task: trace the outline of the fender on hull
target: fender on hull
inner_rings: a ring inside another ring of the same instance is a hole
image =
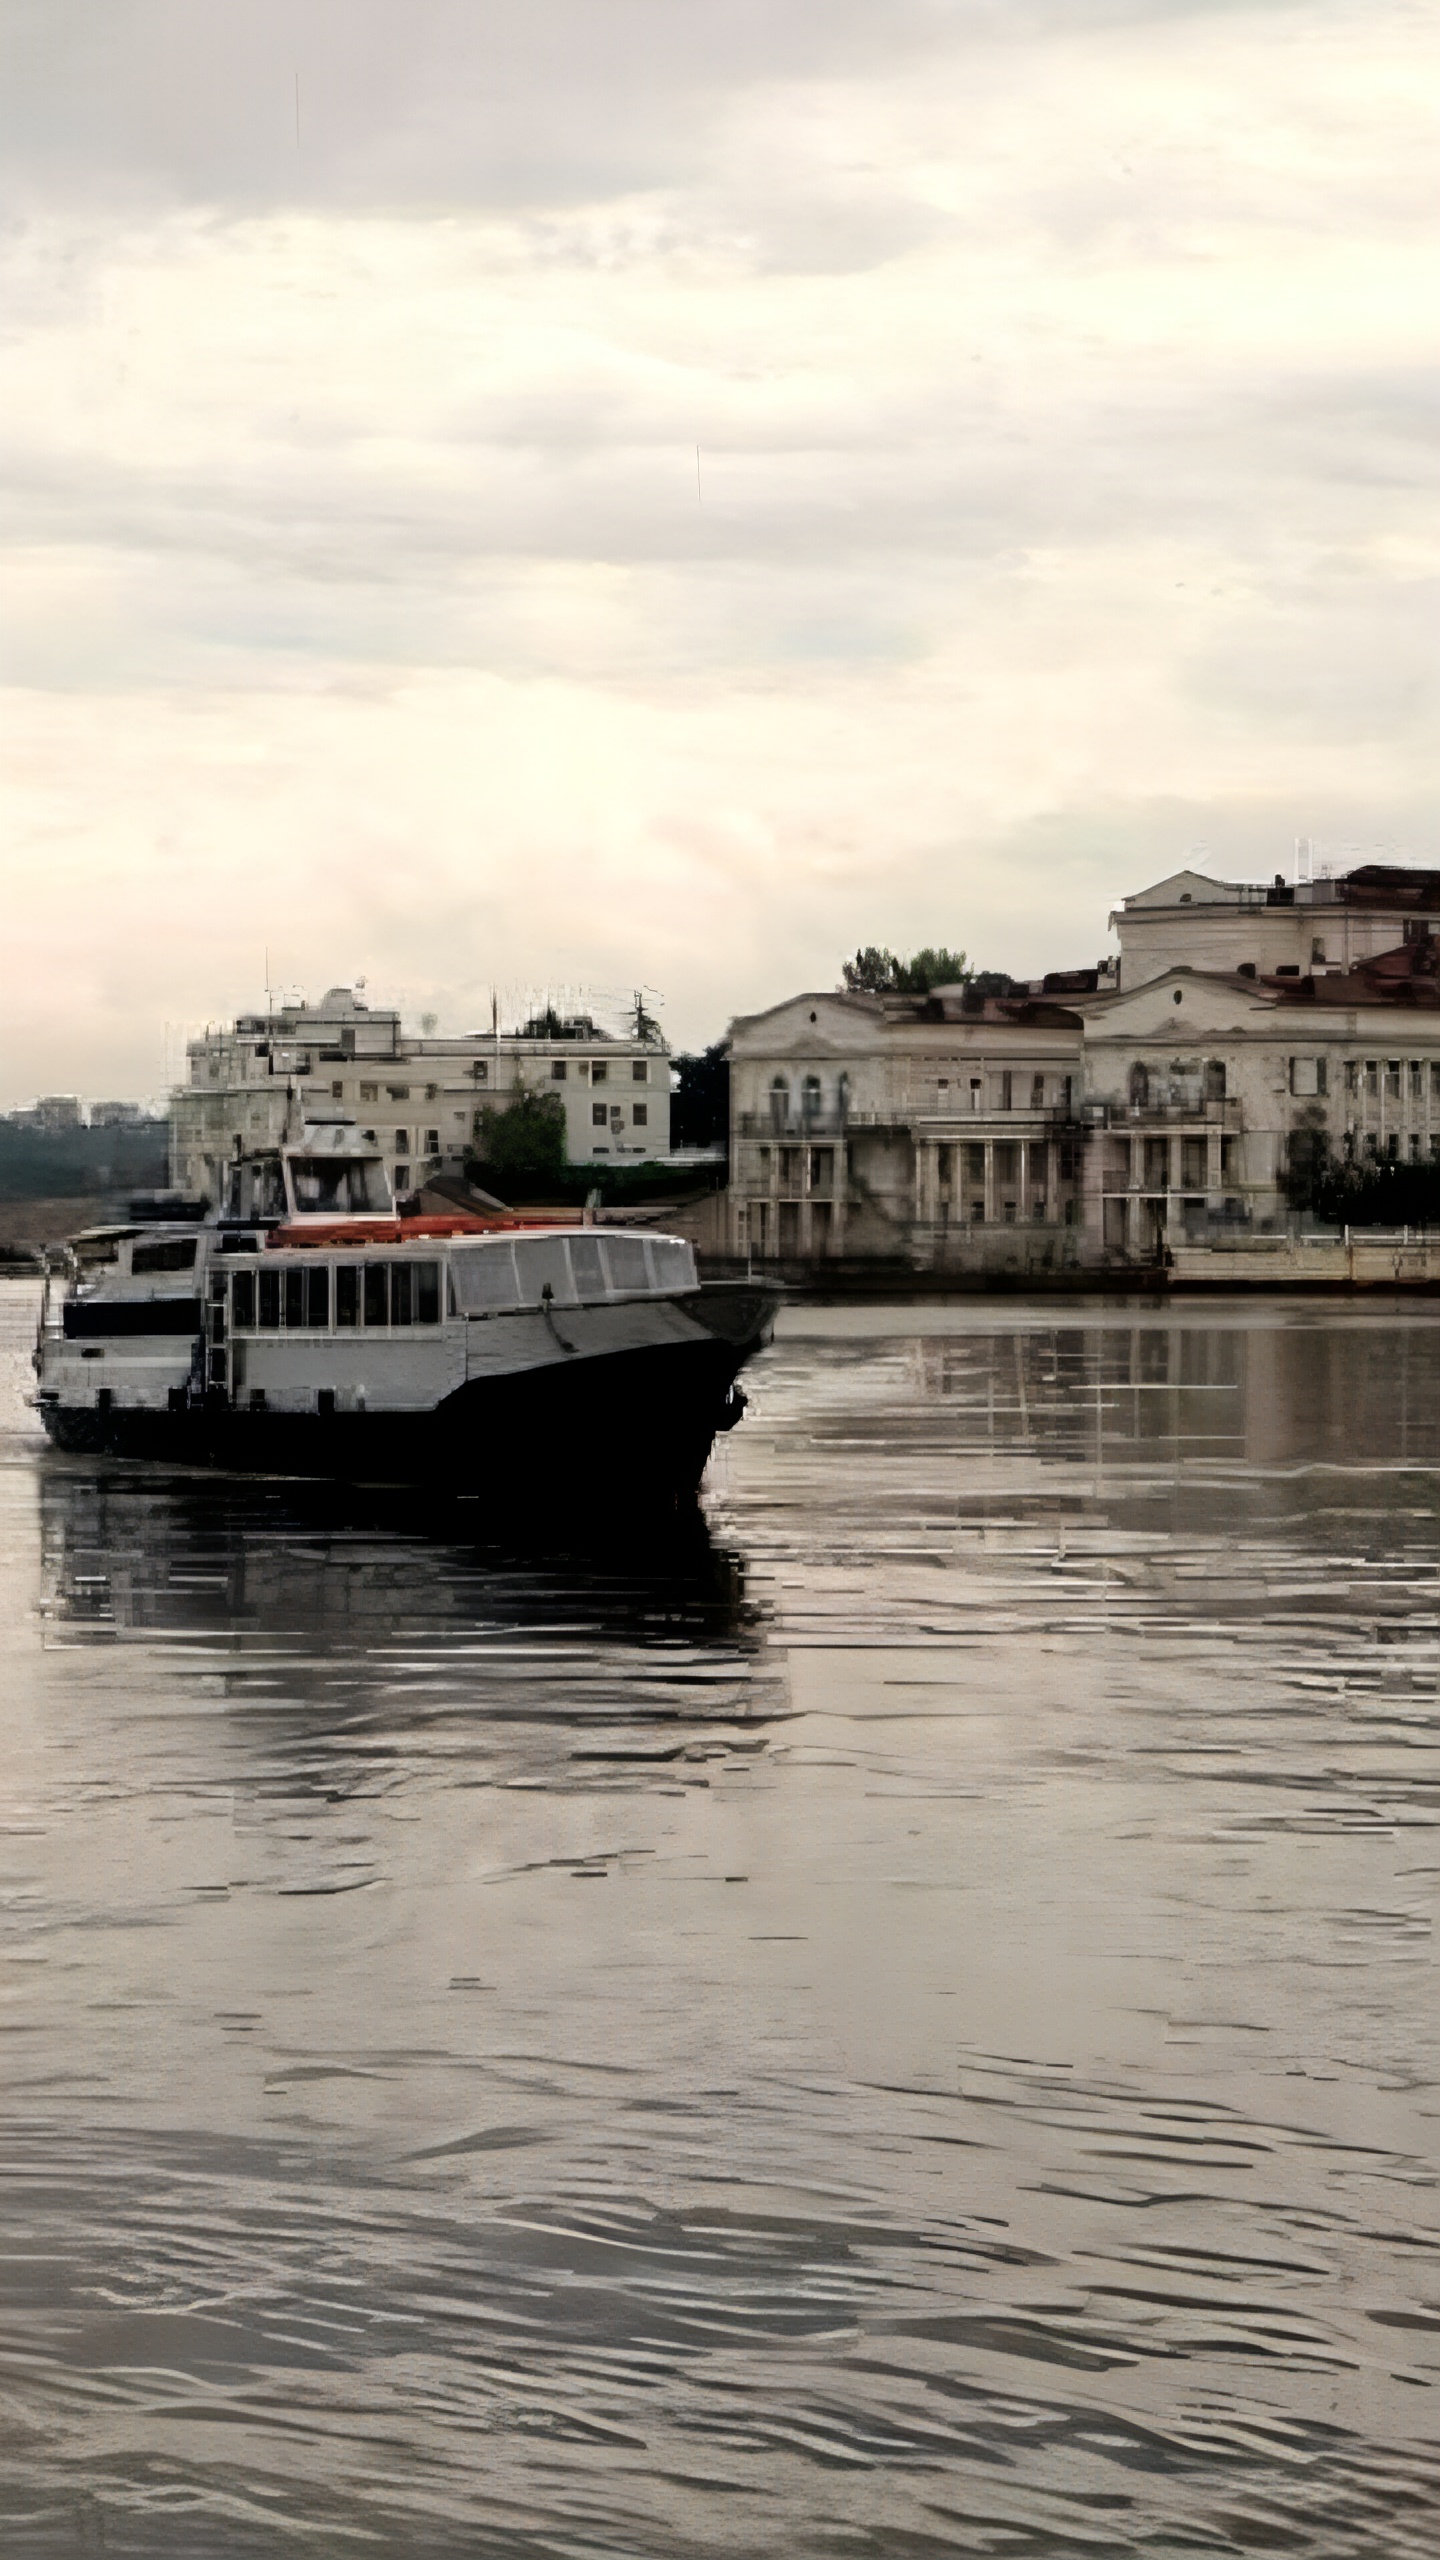
[[[667,1502],[694,1496],[716,1435],[738,1421],[745,1402],[734,1381],[753,1345],[713,1340],[663,1345],[468,1382],[427,1414],[338,1413],[300,1415],[204,1403],[173,1411],[41,1405],[43,1426],[63,1451],[357,1482],[415,1482],[483,1498],[501,1513],[520,1504],[579,1510],[624,1499]]]

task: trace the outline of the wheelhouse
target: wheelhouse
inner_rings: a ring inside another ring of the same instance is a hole
[[[339,1119],[304,1123],[297,1141],[237,1158],[229,1171],[223,1222],[258,1225],[301,1223],[308,1219],[392,1219],[396,1210],[380,1151],[364,1140],[352,1122]]]

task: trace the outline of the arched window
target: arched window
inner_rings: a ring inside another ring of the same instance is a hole
[[[772,1127],[778,1130],[783,1129],[788,1123],[790,1098],[788,1081],[785,1076],[777,1074],[773,1079],[770,1091],[770,1108]]]
[[[1149,1071],[1145,1064],[1137,1061],[1130,1067],[1128,1081],[1128,1097],[1131,1108],[1143,1108],[1148,1105],[1150,1093]]]
[[[1226,1068],[1223,1060],[1210,1059],[1206,1062],[1204,1072],[1204,1097],[1207,1102],[1223,1102],[1226,1098]]]
[[[817,1120],[822,1108],[823,1096],[821,1080],[818,1074],[812,1072],[805,1075],[802,1086],[801,1103],[803,1117],[807,1124]]]

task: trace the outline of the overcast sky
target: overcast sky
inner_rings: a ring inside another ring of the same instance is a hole
[[[798,986],[826,986],[857,941],[945,942],[1020,973],[1096,959],[1112,902],[1185,859],[1231,875],[1288,871],[1297,833],[1329,855],[1440,861],[1436,695],[1437,13],[1422,0],[220,0],[4,0],[6,916],[4,1104],[50,1089],[157,1094],[189,1031],[263,997],[351,980],[462,1030],[529,988],[657,991],[670,1037],[689,1046]]]

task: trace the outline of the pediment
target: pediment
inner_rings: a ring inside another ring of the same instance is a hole
[[[1125,912],[1152,907],[1167,907],[1188,903],[1199,905],[1238,904],[1241,892],[1237,884],[1221,881],[1187,868],[1168,876],[1142,891],[1128,895],[1124,901]]]
[[[886,1028],[877,1003],[829,993],[812,993],[789,999],[761,1013],[737,1019],[731,1027],[732,1056],[797,1057],[853,1054],[856,1049],[880,1044]]]
[[[1238,1035],[1254,1034],[1258,1018],[1268,1020],[1276,1010],[1274,998],[1261,991],[1250,992],[1230,976],[1209,976],[1187,969],[1174,969],[1132,990],[1084,1002],[1087,1047],[1110,1038],[1159,1038],[1188,1042],[1199,1036],[1232,1032]]]

